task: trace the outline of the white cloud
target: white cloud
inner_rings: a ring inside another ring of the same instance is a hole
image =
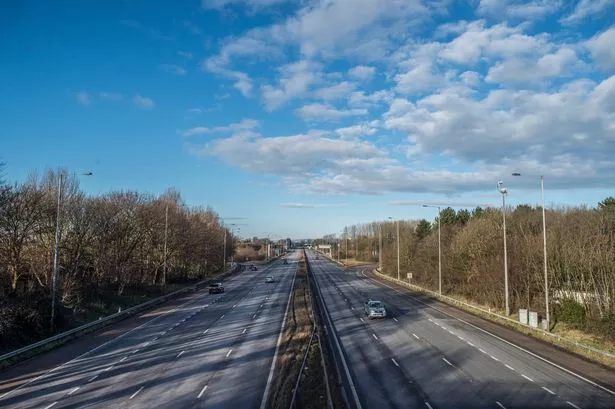
[[[379,90],[367,95],[364,91],[356,91],[350,94],[348,99],[348,103],[353,106],[366,107],[373,107],[385,102],[390,102],[393,98],[393,92],[388,90]]]
[[[569,15],[561,19],[561,23],[570,24],[577,23],[591,16],[599,14],[604,13],[614,5],[615,5],[615,0],[580,0],[577,4],[573,12]]]
[[[341,110],[327,104],[313,103],[314,104],[309,104],[295,110],[296,113],[303,119],[309,121],[337,121],[346,117],[366,115],[368,113],[367,109],[360,108],[356,108],[344,110]]]
[[[480,14],[490,15],[498,17],[506,17],[530,19],[534,20],[543,18],[558,11],[562,5],[562,0],[480,0],[479,6],[477,12]]]
[[[186,74],[187,72],[185,68],[176,65],[170,64],[160,64],[158,68],[166,72],[182,76]]]
[[[340,83],[329,87],[324,87],[314,91],[314,95],[318,98],[322,99],[326,101],[330,101],[345,98],[356,88],[356,84],[350,82],[344,81]]]
[[[246,131],[251,130],[259,126],[259,121],[251,119],[243,118],[239,123],[235,123],[228,125],[224,126],[210,127],[195,127],[183,132],[183,136],[190,136],[206,134],[217,133],[231,132],[236,133],[242,131]]]
[[[375,67],[367,66],[363,65],[359,65],[352,68],[348,71],[349,76],[354,79],[362,81],[368,81],[372,79],[376,71]]]
[[[153,100],[138,94],[133,97],[133,103],[138,107],[142,109],[148,110],[154,108],[155,104]]]
[[[208,9],[222,9],[229,6],[234,5],[242,5],[248,7],[253,10],[258,10],[264,8],[269,7],[290,1],[288,0],[202,0],[201,4],[203,8]]]
[[[177,54],[182,57],[186,59],[191,59],[193,58],[193,54],[191,52],[183,51],[179,50],[181,51],[177,51]]]
[[[81,105],[82,105],[86,106],[91,104],[92,100],[92,99],[90,95],[87,91],[79,91],[76,95],[77,102]]]
[[[123,99],[123,95],[119,93],[102,91],[98,94],[100,99],[103,100],[117,101]]]
[[[321,208],[334,207],[342,206],[346,205],[342,203],[338,204],[328,204],[306,203],[280,203],[279,207],[286,208],[292,208],[299,209],[304,208],[308,209],[315,208]]]
[[[596,35],[587,42],[587,46],[589,49],[593,58],[598,64],[600,68],[610,71],[615,71],[615,26]]]
[[[364,124],[360,124],[348,127],[340,128],[336,129],[335,131],[341,138],[346,139],[359,138],[363,136],[368,136],[372,135],[376,133],[376,129],[372,125],[367,123],[362,123]]]
[[[279,68],[280,78],[276,87],[269,85],[265,85],[261,87],[261,93],[266,109],[271,111],[278,108],[287,102],[292,99],[301,97],[307,94],[310,86],[321,81],[322,73],[322,66],[318,63],[306,60],[301,60],[293,63],[285,65]]]

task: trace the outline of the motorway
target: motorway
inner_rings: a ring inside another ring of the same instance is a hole
[[[208,295],[206,287],[177,308],[160,315],[77,358],[63,364],[34,381],[17,388],[0,397],[0,408],[38,408],[42,409],[75,408],[260,408],[271,378],[272,364],[297,265],[298,251],[288,256],[290,262],[286,266],[279,260],[267,266],[258,266],[259,272],[246,271],[232,276],[224,282],[226,293]],[[265,275],[274,275],[278,281],[268,284],[264,282]]]
[[[330,261],[310,251],[308,255],[312,272],[334,326],[352,380],[349,395],[352,405],[361,408],[445,408],[468,409],[489,408],[502,409],[525,408],[563,408],[568,409],[615,408],[615,394],[537,358],[509,343],[414,297],[408,291],[400,290],[362,274],[359,270],[343,270]],[[380,320],[368,320],[363,313],[363,304],[370,297],[384,302],[389,316]]]

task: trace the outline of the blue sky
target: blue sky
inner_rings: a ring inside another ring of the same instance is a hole
[[[551,206],[592,204],[613,193],[615,176],[615,0],[568,1],[548,0],[261,0],[127,1],[13,1],[0,5],[0,46],[2,50],[0,131],[6,180],[21,181],[32,171],[63,167],[76,172],[91,170],[95,176],[82,179],[82,188],[95,195],[119,188],[159,194],[174,185],[189,205],[210,205],[224,217],[245,217],[241,235],[301,238],[339,232],[345,225],[383,219],[433,217],[433,209],[422,209],[421,203],[455,204],[459,206],[498,205],[497,180],[505,180],[511,204],[539,202],[538,176],[544,173],[547,201]],[[512,178],[514,170],[534,177]]]

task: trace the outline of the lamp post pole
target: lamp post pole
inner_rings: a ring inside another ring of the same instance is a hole
[[[502,204],[503,226],[503,233],[504,255],[504,268],[505,290],[505,307],[506,315],[510,315],[509,300],[508,272],[507,253],[507,245],[506,222],[506,201],[507,189],[503,186],[503,182],[499,181],[498,184],[498,189],[502,195]]]
[[[423,205],[423,207],[432,207],[438,209],[438,275],[439,291],[439,295],[442,295],[442,279],[441,256],[441,226],[442,222],[441,215],[441,206],[437,205]]]

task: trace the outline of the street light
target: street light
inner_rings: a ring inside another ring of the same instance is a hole
[[[441,215],[441,207],[437,205],[431,205],[423,204],[422,206],[426,208],[438,208],[438,264],[439,286],[439,295],[442,295],[442,280],[441,257],[441,226],[442,222]]]
[[[54,331],[55,317],[55,310],[56,288],[58,264],[60,235],[61,202],[62,194],[61,196],[63,181],[63,173],[61,170],[58,175],[57,196],[57,207],[56,220],[55,243],[53,265],[52,279],[51,322],[51,330]],[[93,176],[91,171],[80,173],[84,176]]]
[[[379,269],[381,273],[382,271],[382,223],[379,223],[379,248],[378,255],[379,261],[378,259],[379,265]]]
[[[549,296],[548,271],[547,260],[547,246],[546,223],[545,207],[544,192],[544,176],[540,175],[541,200],[542,204],[542,213],[543,235],[543,265],[544,273],[545,295],[545,303],[546,315],[547,331],[550,331],[550,319]],[[521,176],[521,173],[516,172],[511,174],[514,176]]]
[[[508,279],[507,249],[506,224],[506,201],[507,189],[503,185],[503,181],[499,181],[497,184],[497,188],[502,195],[502,203],[503,225],[503,231],[504,253],[504,264],[505,286],[505,305],[506,315],[510,315],[509,302]]]
[[[394,219],[391,217],[388,218],[391,220],[395,220],[396,224],[397,240],[397,270],[398,280],[401,280],[400,275],[400,244],[399,225],[399,220]]]

